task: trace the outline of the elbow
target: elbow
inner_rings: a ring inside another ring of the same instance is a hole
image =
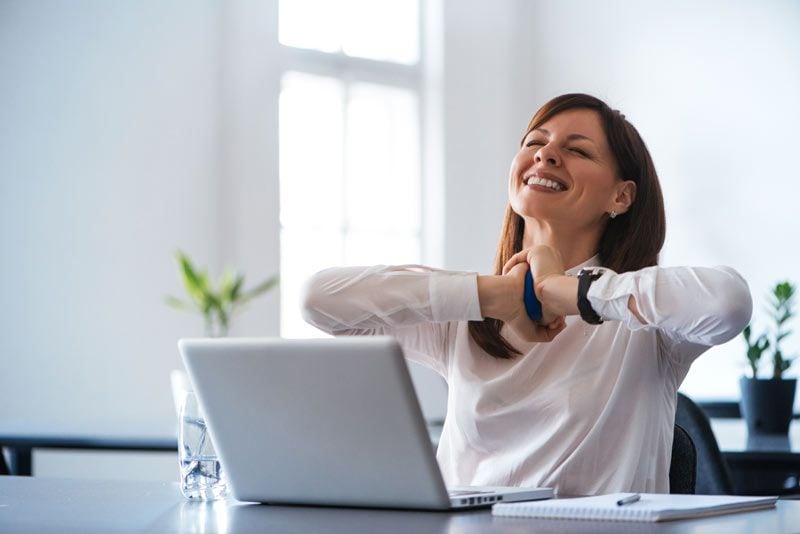
[[[304,320],[311,325],[324,331],[330,333],[326,319],[330,316],[324,312],[326,305],[326,294],[324,290],[324,270],[313,275],[306,280],[301,290],[300,298],[301,314]]]
[[[749,324],[752,314],[752,297],[746,281],[734,269],[727,269],[732,278],[721,293],[716,302],[716,316],[721,327],[718,334],[712,340],[714,345],[722,344],[734,338]]]

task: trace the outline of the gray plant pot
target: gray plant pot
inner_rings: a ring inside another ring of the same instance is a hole
[[[742,377],[740,381],[741,393],[740,407],[742,415],[746,421],[750,433],[762,434],[766,433],[779,434],[787,434],[793,414],[793,408],[797,379],[757,379]]]

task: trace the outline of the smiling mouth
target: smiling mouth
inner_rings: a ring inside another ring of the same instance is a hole
[[[551,190],[557,192],[562,192],[567,190],[567,187],[562,183],[558,181],[534,175],[528,177],[523,181],[529,186],[540,186]]]

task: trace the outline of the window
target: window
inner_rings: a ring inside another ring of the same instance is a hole
[[[315,272],[330,266],[421,262],[421,182],[421,148],[419,6],[415,0],[330,2],[309,0],[282,0],[279,4],[279,35],[284,61],[279,108],[281,260],[281,335],[285,337],[312,337],[322,335],[303,321],[298,307],[303,282]]]

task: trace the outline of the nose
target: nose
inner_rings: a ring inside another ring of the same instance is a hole
[[[560,158],[558,155],[556,150],[548,143],[540,148],[534,155],[534,160],[536,163],[545,162],[549,165],[558,166],[560,165]]]

